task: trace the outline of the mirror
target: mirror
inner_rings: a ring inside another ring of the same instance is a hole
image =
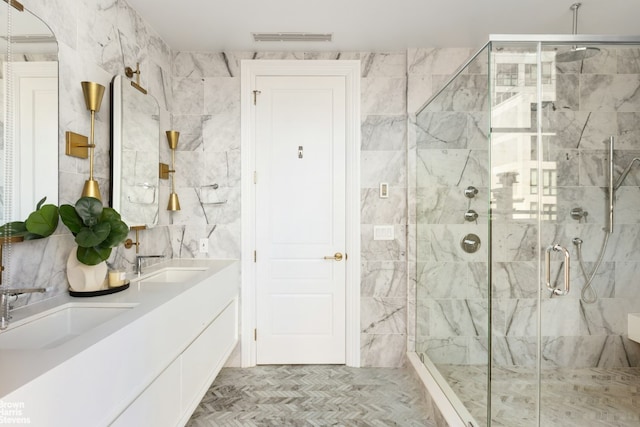
[[[47,198],[47,203],[58,205],[58,47],[55,36],[46,24],[27,10],[21,12],[2,2],[0,9],[0,39],[2,80],[0,84],[2,103],[2,131],[0,187],[0,223],[25,219],[43,197]],[[11,23],[11,35],[7,32],[9,19]]]
[[[158,103],[154,97],[141,91],[133,86],[130,81],[122,76],[117,76],[112,80],[111,91],[112,136],[111,141],[111,205],[122,215],[122,220],[130,226],[144,225],[150,227],[157,225],[159,212],[159,153],[160,113]]]

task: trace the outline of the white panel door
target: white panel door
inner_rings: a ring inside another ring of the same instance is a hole
[[[345,364],[345,259],[324,259],[338,253],[343,254],[345,246],[345,78],[338,76],[258,76],[256,82],[257,95],[256,110],[256,214],[257,364]]]

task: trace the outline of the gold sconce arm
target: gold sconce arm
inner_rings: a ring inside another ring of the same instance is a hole
[[[124,248],[129,249],[134,246],[135,246],[136,254],[140,253],[139,252],[140,243],[139,234],[140,231],[146,229],[146,228],[145,224],[141,226],[132,226],[131,225],[130,230],[135,231],[135,243],[132,239],[128,238],[124,243]]]
[[[146,95],[147,94],[147,90],[143,88],[140,84],[140,78],[141,72],[139,67],[140,63],[136,63],[136,68],[135,72],[130,66],[125,67],[125,75],[129,78],[133,78],[134,74],[136,75],[136,82],[131,81],[131,86],[138,90],[144,94]]]

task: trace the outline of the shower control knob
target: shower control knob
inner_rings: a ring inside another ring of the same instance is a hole
[[[470,199],[475,197],[478,193],[478,189],[472,186],[468,186],[464,191],[464,196]]]
[[[465,212],[464,217],[466,221],[471,222],[476,221],[479,215],[478,214],[475,210],[470,209]]]
[[[472,233],[465,235],[462,239],[460,243],[463,250],[467,253],[475,253],[480,247],[480,238],[476,235]]]
[[[575,220],[580,221],[583,219],[587,220],[586,219],[587,215],[588,217],[588,212],[579,207],[578,207],[571,209],[570,214],[571,218]]]

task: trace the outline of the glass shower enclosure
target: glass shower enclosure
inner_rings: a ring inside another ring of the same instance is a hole
[[[640,156],[640,38],[588,36],[493,36],[415,116],[416,146],[416,352],[468,426],[640,426],[640,344],[628,338],[628,313],[640,313],[640,161],[633,161]]]

